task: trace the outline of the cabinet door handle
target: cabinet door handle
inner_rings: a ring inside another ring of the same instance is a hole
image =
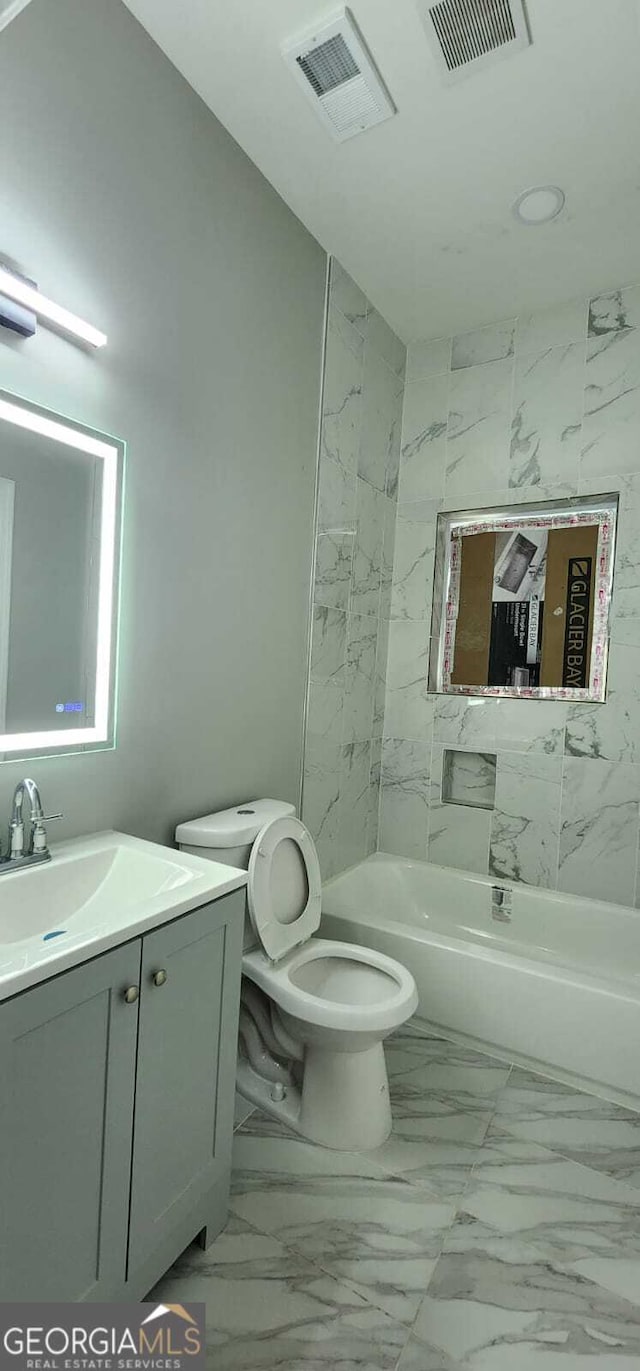
[[[133,1004],[137,1001],[139,994],[139,987],[136,985],[131,985],[124,992],[124,999],[127,1004]]]
[[[160,987],[164,985],[167,979],[167,972],[165,969],[161,969],[152,975],[153,984],[157,987]]]

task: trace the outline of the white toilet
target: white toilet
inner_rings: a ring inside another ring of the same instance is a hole
[[[263,799],[179,825],[175,837],[182,850],[248,870],[240,1037],[244,1049],[238,1063],[238,1090],[243,1096],[307,1138],[338,1150],[367,1150],[383,1144],[392,1128],[383,1039],[415,1013],[419,999],[412,974],[392,958],[359,946],[314,937],[321,918],[321,875],[314,841],[289,804]]]

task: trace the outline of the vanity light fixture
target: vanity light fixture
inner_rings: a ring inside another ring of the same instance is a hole
[[[107,342],[107,335],[63,307],[56,304],[45,296],[35,287],[0,263],[0,295],[4,295],[33,313],[39,318],[50,323],[75,338],[95,348],[103,347]]]
[[[0,394],[0,419],[102,460],[102,488],[95,667],[95,705],[93,726],[67,730],[44,730],[26,733],[0,734],[0,753],[78,745],[103,744],[108,740],[110,725],[110,688],[114,647],[112,622],[115,588],[118,471],[119,451],[117,446],[81,430],[72,427],[7,396],[6,392]]]
[[[562,212],[565,204],[565,194],[561,188],[553,185],[539,185],[527,189],[518,196],[512,207],[514,215],[518,221],[527,226],[537,226],[552,221]]]

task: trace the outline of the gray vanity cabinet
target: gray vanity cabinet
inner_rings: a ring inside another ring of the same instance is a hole
[[[139,984],[141,943],[136,940],[22,994],[0,1007],[0,1300],[108,1300],[123,1271],[126,1258],[129,1204],[128,1183],[136,1063],[137,1007],[124,1001],[126,987]]]
[[[0,1004],[0,1300],[140,1300],[199,1232],[209,1242],[226,1220],[230,1167],[244,897],[241,889]]]
[[[219,1230],[226,1215],[228,1173],[232,1137],[237,1018],[242,937],[244,891],[152,932],[143,941],[138,1062],[132,1172],[130,1270],[143,1269],[166,1239],[186,1224],[187,1242],[195,1231],[192,1217],[208,1209],[207,1224]],[[229,902],[237,903],[237,918],[229,925]],[[230,953],[232,972],[227,971]]]

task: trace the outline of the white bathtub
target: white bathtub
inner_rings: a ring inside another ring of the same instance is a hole
[[[396,958],[413,971],[420,997],[419,1016],[437,1031],[594,1091],[640,1110],[640,911],[486,878],[426,863],[378,854],[324,885],[321,935],[370,946]],[[512,922],[497,922],[492,913],[492,887],[511,892]]]

